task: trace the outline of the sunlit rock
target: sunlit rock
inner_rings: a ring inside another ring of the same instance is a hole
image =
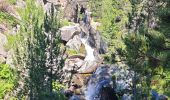
[[[67,43],[66,46],[71,49],[73,49],[79,51],[82,44],[82,43],[78,35],[76,35],[72,38],[74,39],[70,39]]]
[[[65,26],[61,28],[60,29],[61,39],[64,41],[68,41],[73,38],[76,34],[79,34],[81,30],[79,26],[78,25],[74,25],[72,26]]]

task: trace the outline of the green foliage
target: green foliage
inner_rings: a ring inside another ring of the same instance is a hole
[[[25,26],[23,26],[23,30],[21,30],[24,31],[24,30],[27,31],[30,29],[31,29],[31,25],[34,25],[36,22],[37,19],[39,21],[38,25],[40,26],[43,22],[44,20],[44,15],[43,8],[41,6],[37,6],[34,0],[27,0],[25,1],[27,5],[26,6],[25,8],[21,9],[18,10],[19,14],[21,18],[21,20],[20,24]],[[29,29],[24,29],[24,27],[27,28]]]
[[[123,38],[126,31],[125,29],[125,25],[128,21],[128,12],[130,11],[129,8],[126,8],[124,7],[129,5],[129,2],[126,0],[119,0],[121,1],[113,0],[103,0],[102,2],[101,11],[99,12],[103,13],[98,16],[103,15],[101,16],[101,20],[102,24],[100,28],[99,26],[99,29],[102,33],[102,35],[106,41],[109,46],[109,51],[107,55],[107,58],[111,60],[109,60],[110,63],[114,63],[114,57],[110,55],[116,55],[114,54],[118,51],[116,50],[123,50],[125,49],[125,45],[123,41],[122,40],[122,36]]]
[[[18,24],[18,23],[17,19],[6,12],[4,12],[0,11],[0,23],[4,23],[10,26],[14,26],[14,25]]]
[[[34,0],[26,0],[26,7],[22,9],[19,9],[19,13],[21,17],[21,19],[20,23],[21,27],[19,32],[18,35],[9,37],[10,42],[11,42],[15,41],[15,45],[11,45],[13,46],[17,46],[15,48],[15,55],[14,59],[16,64],[20,69],[25,70],[29,70],[28,75],[30,77],[24,77],[25,79],[24,80],[25,86],[19,95],[18,93],[20,100],[21,98],[20,97],[27,96],[24,94],[29,94],[30,99],[36,99],[45,100],[49,99],[53,100],[59,98],[63,98],[63,97],[58,91],[57,89],[54,94],[52,82],[58,79],[57,73],[53,71],[53,66],[60,68],[62,63],[58,60],[58,58],[60,54],[60,45],[61,47],[60,38],[58,32],[60,26],[60,21],[58,15],[58,11],[55,10],[53,5],[49,13],[44,14],[42,7],[38,5],[36,5]],[[30,91],[29,93],[27,92]]]
[[[165,88],[168,84],[167,80],[169,71],[170,62],[167,57],[170,57],[170,51],[169,53],[170,48],[169,44],[170,44],[169,34],[170,28],[168,27],[170,22],[169,6],[170,4],[169,0],[161,1],[160,0],[153,2],[154,1],[144,0],[102,0],[102,9],[96,7],[100,6],[99,0],[95,1],[91,0],[91,2],[96,2],[90,6],[93,6],[95,11],[96,8],[100,10],[102,14],[93,14],[101,18],[102,25],[99,30],[101,31],[103,36],[108,43],[109,47],[109,51],[108,54],[104,55],[105,60],[109,63],[115,63],[117,54],[124,58],[131,69],[135,71],[140,76],[140,80],[135,76],[133,82],[134,91],[138,91],[133,95],[137,98],[142,100],[142,96],[141,96],[140,92],[145,93],[150,96],[149,92],[152,87],[151,80],[159,80],[160,84],[155,88],[158,92],[169,95],[169,91]],[[151,27],[152,21],[156,21],[155,22],[157,26],[155,28]],[[157,76],[159,73],[159,79]],[[165,76],[167,78],[161,78]],[[98,13],[94,12],[92,13]]]
[[[17,0],[7,0],[7,2],[9,2],[11,4],[16,4],[17,2]]]
[[[16,85],[16,81],[17,77],[16,75],[17,75],[14,69],[10,68],[9,65],[4,64],[0,64],[0,88],[1,86],[0,91],[0,99],[4,99],[2,98],[4,97],[6,93],[11,92],[15,85]]]
[[[7,50],[14,49],[18,48],[16,46],[16,42],[19,42],[20,41],[20,37],[17,33],[16,35],[7,35],[8,42],[5,46],[6,51]]]
[[[140,87],[141,89],[145,91],[149,91],[150,89],[154,89],[158,91],[160,93],[164,94],[169,91],[165,88],[167,86],[167,82],[166,78],[168,78],[167,73],[168,75],[168,67],[166,66],[170,66],[166,63],[170,61],[167,61],[169,53],[168,54],[166,42],[167,38],[167,31],[169,31],[169,28],[161,24],[160,24],[162,29],[154,29],[149,26],[150,22],[150,15],[144,17],[139,16],[144,20],[140,22],[134,32],[135,33],[128,33],[124,40],[124,41],[126,45],[126,56],[128,63],[129,66],[136,72],[141,75],[141,79],[135,83],[134,86],[142,85],[144,87]],[[131,22],[130,20],[129,23],[132,23],[133,18],[131,18],[132,17],[136,18],[136,16],[140,15],[144,11],[146,11],[146,9],[142,9],[138,8],[137,7],[142,4],[139,2],[135,2],[131,1],[132,5],[133,5],[132,10],[132,15],[130,18]],[[155,85],[151,84],[156,81],[158,83]],[[151,8],[148,3],[148,5],[147,6],[149,10]],[[153,11],[154,12],[156,8],[153,8],[156,6],[152,7]],[[157,23],[161,23],[162,20],[161,20]],[[156,14],[154,17],[157,18]],[[163,29],[167,29],[166,30],[166,33],[165,30]],[[147,94],[148,96],[150,95],[148,94]]]
[[[66,26],[72,25],[73,23],[68,21],[68,20],[63,19],[62,21],[61,19],[61,27]]]
[[[71,49],[67,49],[67,51],[66,52],[70,55],[75,55],[80,53],[76,50]]]
[[[58,82],[53,82],[53,89],[59,91],[60,91],[66,87]]]
[[[141,67],[139,66],[146,64],[145,61],[146,59],[147,61],[146,55],[146,51],[147,53],[148,47],[147,38],[144,36],[137,34],[132,33],[132,34],[127,35],[125,39],[125,43],[127,46],[126,45],[127,54],[127,58],[130,66],[135,67],[133,68],[141,70],[141,69],[137,67]]]
[[[79,49],[80,50],[77,50],[69,48],[66,49],[66,52],[69,56],[74,55],[78,55],[85,54],[86,53],[84,45],[81,45]]]
[[[90,9],[92,12],[92,17],[96,19],[94,20],[99,19],[103,16],[101,16],[102,12],[101,13],[102,7],[102,0],[89,0],[88,4],[89,4]]]

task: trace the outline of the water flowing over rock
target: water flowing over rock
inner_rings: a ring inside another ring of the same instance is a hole
[[[102,62],[99,51],[100,51],[102,43],[101,40],[102,40],[100,35],[99,32],[95,31],[96,30],[91,27],[83,24],[79,26],[78,25],[68,26],[63,27],[60,29],[61,33],[61,38],[62,40],[67,42],[66,45],[67,49],[76,50],[76,51],[80,51],[81,46],[84,46],[85,52],[84,56],[74,54],[70,56],[69,55],[67,59],[66,57],[65,65],[62,70],[63,73],[61,79],[59,79],[69,87],[75,84],[78,86],[79,86],[80,92],[78,92],[78,96],[81,97],[82,94],[83,96],[86,86],[86,85],[89,79],[89,76],[99,67]],[[70,100],[72,100],[71,98],[75,98],[76,97],[71,97],[70,96]],[[81,99],[79,100],[83,100],[85,99]],[[73,93],[76,94],[76,92]]]
[[[132,90],[132,78],[134,74],[133,72],[128,70],[129,69],[122,68],[118,66],[114,65],[109,66],[105,65],[98,67],[94,74],[91,76],[87,86],[87,91],[85,93],[86,100],[101,100],[101,99],[102,98],[106,98],[102,100],[116,100],[118,99],[106,99],[109,96],[111,97],[109,98],[116,98],[116,96],[115,95],[103,95],[106,91],[107,93],[108,94],[112,94],[121,93],[121,92],[128,96],[125,91],[127,90],[130,91]],[[131,95],[129,95],[128,98],[131,98],[127,100],[132,100]]]

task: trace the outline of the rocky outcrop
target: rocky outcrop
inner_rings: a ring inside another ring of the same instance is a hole
[[[77,0],[68,0],[65,8],[64,9],[64,18],[65,18],[70,21],[77,23],[78,21],[78,13],[79,9],[78,11],[79,7]]]
[[[65,26],[61,28],[60,29],[61,38],[62,40],[67,42],[71,39],[77,34],[79,34],[81,30],[79,26],[77,25],[73,25],[71,26]]]
[[[75,49],[75,50],[79,51],[82,44],[80,37],[77,35],[75,35],[72,40],[71,38],[67,43],[66,46],[71,49]]]
[[[99,62],[93,61],[85,61],[81,67],[78,71],[79,73],[86,74],[92,74],[97,68],[100,64]]]

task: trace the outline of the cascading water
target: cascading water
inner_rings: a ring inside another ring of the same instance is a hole
[[[84,60],[87,61],[95,61],[94,51],[94,47],[93,49],[88,43],[88,40],[89,36],[87,35],[88,36],[83,36],[83,33],[80,34],[80,39],[83,44],[85,47],[86,52],[86,56]]]
[[[126,90],[131,90],[131,84],[132,78],[134,73],[126,70],[127,69],[122,69],[114,65],[110,66],[108,66],[104,65],[97,68],[96,72],[91,76],[89,81],[87,85],[87,88],[85,92],[85,96],[86,100],[118,100],[118,96],[117,98],[116,93],[118,93],[122,92]],[[129,98],[128,100],[131,100],[131,95],[124,93],[122,99],[125,100],[127,99],[123,99],[124,97],[125,96]],[[115,76],[116,77],[114,81],[113,76]]]

